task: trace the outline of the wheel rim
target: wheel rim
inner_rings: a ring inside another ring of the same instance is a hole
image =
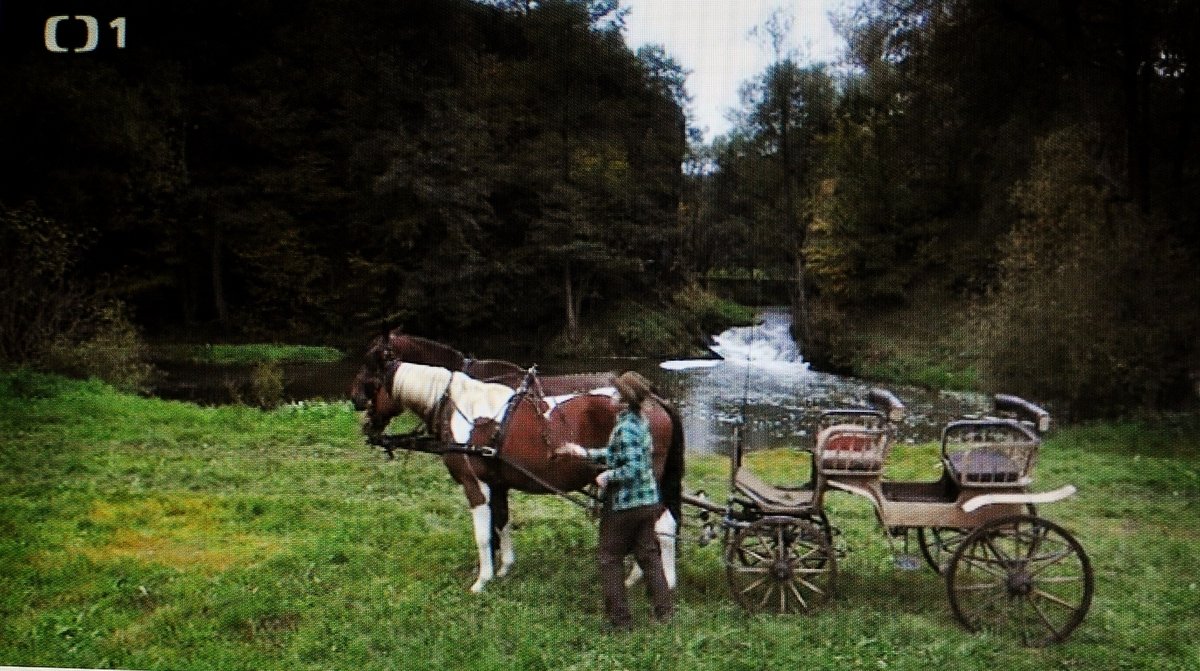
[[[825,534],[814,524],[801,520],[776,520],[765,519],[756,521],[738,533],[726,554],[727,577],[735,600],[750,612],[770,612],[779,613],[810,612],[830,597],[836,574],[835,562]]]
[[[970,533],[961,529],[943,528],[917,528],[917,538],[923,555],[928,565],[938,574],[944,574],[945,567],[957,548]]]
[[[1067,532],[1056,524],[1033,516],[1024,515],[1000,519],[980,527],[962,541],[948,564],[946,577],[951,607],[957,619],[970,631],[985,629],[1017,638],[1028,646],[1040,646],[1064,640],[1081,622],[1089,608],[1093,589],[1093,575],[1089,560],[1081,545]]]

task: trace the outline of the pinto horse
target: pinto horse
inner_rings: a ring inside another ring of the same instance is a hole
[[[539,494],[579,491],[591,483],[599,470],[592,462],[557,455],[558,449],[569,442],[593,449],[605,446],[616,420],[617,405],[611,390],[550,398],[524,388],[516,390],[501,384],[484,382],[441,367],[394,361],[377,378],[369,372],[356,377],[355,408],[368,411],[367,431],[381,433],[391,419],[407,409],[422,417],[428,432],[443,442],[494,447],[497,456],[487,457],[475,453],[447,452],[442,458],[453,479],[462,487],[472,511],[474,537],[479,557],[479,574],[470,591],[480,592],[492,577],[506,575],[514,561],[507,497],[509,489]],[[676,411],[659,397],[642,405],[651,430],[653,449],[652,462],[666,510],[657,523],[664,570],[670,587],[676,585],[674,537],[681,511],[684,446],[681,421]],[[499,552],[500,568],[494,571],[493,552]]]

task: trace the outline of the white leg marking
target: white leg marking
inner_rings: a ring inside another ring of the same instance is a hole
[[[635,561],[632,565],[632,567],[625,581],[626,588],[631,588],[643,577],[643,573],[639,564]]]
[[[660,546],[662,564],[666,580],[670,589],[674,590],[677,582],[676,565],[676,536],[677,524],[671,512],[668,510],[663,512],[655,526]]]
[[[515,559],[512,540],[512,524],[510,520],[500,531],[500,555],[501,563],[496,576],[503,577],[508,573]]]
[[[478,593],[482,592],[486,583],[493,578],[493,568],[490,543],[491,525],[491,511],[487,501],[490,497],[490,492],[487,484],[479,483],[485,497],[484,503],[472,509],[474,535],[479,557],[479,572],[477,580],[470,588],[472,592]]]

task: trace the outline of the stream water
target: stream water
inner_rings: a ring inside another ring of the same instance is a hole
[[[542,373],[635,369],[651,378],[667,398],[675,402],[683,418],[688,450],[703,452],[729,453],[735,439],[735,427],[742,423],[746,449],[808,445],[812,439],[812,428],[821,410],[833,407],[863,407],[871,382],[813,371],[789,336],[790,318],[785,309],[766,309],[757,326],[733,328],[714,337],[713,352],[719,358],[692,360],[617,359],[539,362]],[[210,404],[232,402],[237,395],[251,402],[250,367],[232,366],[158,364],[162,373],[154,388],[157,396]],[[900,440],[914,442],[937,439],[941,427],[950,419],[987,410],[988,398],[978,394],[938,392],[893,384],[889,388],[908,406],[900,431]],[[284,365],[285,400],[317,399],[345,400],[349,383],[358,368],[356,356],[348,362]]]

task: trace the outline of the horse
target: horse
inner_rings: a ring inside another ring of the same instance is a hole
[[[392,418],[408,409],[421,417],[428,432],[443,442],[493,447],[497,455],[489,457],[476,452],[448,451],[441,457],[452,478],[462,487],[472,513],[474,538],[479,558],[479,573],[470,590],[478,594],[493,577],[506,575],[514,562],[507,494],[510,489],[536,494],[580,491],[593,481],[599,469],[589,461],[559,456],[558,451],[569,442],[589,448],[604,448],[615,423],[617,408],[612,389],[551,398],[529,391],[533,384],[515,390],[505,385],[476,380],[459,371],[407,362],[391,361],[381,376],[357,379],[356,399],[370,398],[354,406],[367,414],[366,432],[381,432]],[[681,419],[675,409],[659,397],[643,405],[652,437],[654,470],[666,510],[656,523],[668,585],[675,587],[675,535],[681,515],[684,444]],[[499,553],[500,569],[494,570],[493,553]]]

